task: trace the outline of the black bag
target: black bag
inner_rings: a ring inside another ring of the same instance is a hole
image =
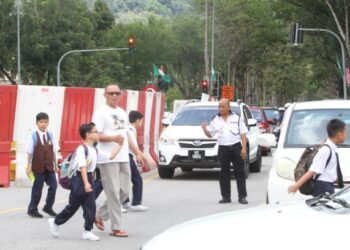
[[[294,171],[294,175],[295,181],[296,182],[308,171],[312,163],[315,156],[321,147],[326,146],[330,149],[330,154],[328,158],[326,163],[325,168],[327,167],[330,161],[332,154],[332,152],[328,144],[318,144],[311,147],[307,147],[304,151],[300,158]],[[319,178],[320,174],[318,174],[315,176],[316,177],[311,179],[306,182],[299,188],[299,192],[306,195],[311,195],[313,194],[314,186],[314,182]]]

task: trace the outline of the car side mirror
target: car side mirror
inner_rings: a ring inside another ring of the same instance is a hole
[[[269,148],[278,146],[277,145],[277,143],[275,135],[268,133],[263,133],[265,134],[260,134],[258,137],[258,145],[263,147],[267,147]]]
[[[257,120],[252,118],[247,120],[247,125],[250,127],[258,125],[257,124]]]
[[[162,125],[165,126],[169,126],[170,122],[171,124],[171,119],[167,118],[164,118],[162,121]]]
[[[280,132],[280,127],[276,127],[273,131],[272,133],[276,138],[277,142],[279,140]]]

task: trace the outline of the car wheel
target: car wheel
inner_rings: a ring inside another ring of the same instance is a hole
[[[256,159],[256,161],[251,164],[250,167],[250,171],[253,172],[259,172],[261,171],[262,159],[262,151],[260,147],[258,147]]]
[[[181,167],[182,171],[185,172],[192,172],[193,168],[191,168]]]
[[[162,167],[158,166],[158,173],[160,177],[161,178],[165,179],[169,179],[173,177],[174,175],[175,170],[174,168],[170,168]]]

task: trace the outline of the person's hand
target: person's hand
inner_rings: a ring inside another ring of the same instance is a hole
[[[292,185],[288,187],[288,191],[289,195],[291,192],[293,194],[297,192],[298,188],[296,184]]]
[[[93,191],[91,186],[92,185],[88,184],[86,185],[85,186],[85,192],[88,193]]]
[[[142,153],[138,153],[136,156],[136,161],[139,165],[143,165],[144,163],[143,157]]]
[[[124,141],[124,137],[121,135],[118,135],[114,136],[112,140],[115,142],[120,144],[121,145],[122,145]]]
[[[243,160],[246,160],[247,158],[247,150],[244,148],[242,148],[241,153],[240,155]]]
[[[205,131],[207,130],[207,124],[208,123],[204,122],[201,124],[201,126],[204,132]]]
[[[29,165],[26,169],[26,173],[28,177],[29,177],[29,176],[32,171],[30,166]]]

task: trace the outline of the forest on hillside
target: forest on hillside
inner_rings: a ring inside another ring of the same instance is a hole
[[[141,89],[149,82],[153,80],[152,65],[163,66],[172,80],[166,96],[169,100],[175,98],[196,98],[201,94],[200,81],[210,77],[206,53],[211,60],[212,8],[213,1],[199,0],[95,0],[74,1],[66,0],[26,0],[20,5],[21,61],[21,73],[24,84],[57,85],[57,64],[62,55],[71,50],[102,48],[122,48],[127,46],[127,38],[133,36],[137,44],[133,53],[121,52],[106,52],[68,55],[62,62],[60,79],[63,84],[69,86],[87,86],[102,87],[111,82],[119,82],[123,88],[134,89]],[[251,104],[263,105],[280,104],[297,100],[307,100],[342,97],[342,69],[337,62],[342,60],[339,42],[330,34],[323,32],[304,32],[302,43],[294,47],[290,41],[290,25],[298,21],[303,27],[328,29],[336,33],[344,44],[347,59],[350,51],[349,38],[349,1],[316,0],[312,1],[294,0],[215,0],[214,60],[213,66],[216,73],[220,75],[221,84],[235,84],[236,98],[242,99]],[[15,78],[17,70],[17,7],[14,0],[0,0],[0,59],[2,72],[8,72]],[[208,20],[208,40],[205,44],[205,25]]]

